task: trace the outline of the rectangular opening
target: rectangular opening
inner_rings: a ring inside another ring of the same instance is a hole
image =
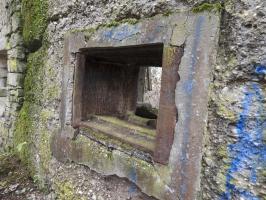
[[[79,126],[85,127],[94,132],[98,132],[109,135],[115,138],[128,143],[144,151],[150,152],[154,152],[156,133],[156,127],[159,105],[162,67],[163,44],[152,44],[146,45],[120,47],[94,48],[82,49],[79,57],[78,66],[75,77],[74,106],[74,122]]]

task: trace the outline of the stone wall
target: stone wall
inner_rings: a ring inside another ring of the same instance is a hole
[[[69,199],[73,199],[77,196],[82,199],[89,195],[92,199],[128,199],[131,195],[135,199],[149,199],[137,188],[126,181],[121,185],[120,179],[101,176],[78,164],[64,164],[59,162],[51,155],[50,144],[52,136],[60,130],[61,85],[63,80],[62,74],[63,70],[64,36],[72,29],[95,28],[102,24],[118,23],[125,19],[142,19],[162,13],[168,15],[177,10],[188,10],[203,11],[212,8],[209,4],[198,6],[202,1],[179,1],[171,0],[165,1],[157,0],[153,1],[143,0],[134,1],[128,0],[98,1],[34,0],[0,0],[0,52],[7,52],[7,88],[4,113],[0,120],[0,150],[4,151],[10,146],[22,146],[22,150],[18,152],[23,161],[27,164],[35,180],[43,187],[54,190],[59,199],[63,195]],[[217,63],[213,68],[213,78],[209,95],[209,107],[208,125],[205,132],[202,166],[201,191],[198,195],[200,199],[264,199],[266,194],[265,181],[265,153],[266,127],[265,123],[266,113],[265,96],[266,90],[265,85],[266,63],[265,34],[266,6],[264,0],[238,0],[224,2],[225,6],[222,12],[220,36],[218,51]],[[27,73],[23,86],[22,83],[26,66],[26,52],[27,54]],[[71,104],[70,96],[66,103]],[[22,29],[21,19],[25,21]],[[22,46],[24,40],[27,50]],[[23,99],[23,87],[26,95]],[[23,108],[19,107],[23,101]],[[71,118],[71,113],[66,117]],[[108,184],[114,185],[109,188]],[[101,188],[104,192],[97,190]]]
[[[1,65],[1,84],[0,89],[1,97],[0,130],[1,134],[0,143],[0,151],[5,151],[9,150],[13,148],[13,135],[16,118],[19,110],[23,101],[23,81],[24,73],[26,68],[25,59],[25,50],[23,44],[21,33],[21,7],[19,1],[13,1],[5,0],[0,3],[1,24],[0,22],[0,59]]]

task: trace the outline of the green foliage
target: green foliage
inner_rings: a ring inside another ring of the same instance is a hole
[[[200,5],[192,8],[192,12],[195,13],[197,13],[207,11],[212,12],[210,11],[219,12],[223,9],[223,7],[221,3],[213,3],[215,4],[208,3],[204,3]]]
[[[48,10],[48,1],[46,0],[22,0],[22,10],[23,30],[23,37],[25,45],[29,48],[36,49],[41,46],[41,42],[43,37],[43,35],[48,24],[48,18],[47,14]]]

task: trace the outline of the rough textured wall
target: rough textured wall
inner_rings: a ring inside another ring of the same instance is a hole
[[[9,26],[8,21],[8,15],[6,7],[7,2],[8,1],[4,0],[0,2],[0,11],[1,15],[0,24],[0,48],[1,50],[4,49],[4,46],[6,42],[6,38],[5,36],[8,31]]]
[[[266,6],[264,0],[250,1],[239,0],[227,5],[222,18],[220,42],[219,47],[218,63],[215,67],[213,81],[211,88],[209,104],[209,114],[208,127],[206,137],[205,151],[202,164],[202,176],[203,199],[265,199],[266,193],[265,183],[266,151],[266,106],[265,102],[266,94],[265,76],[266,70],[266,50],[265,46],[266,28]]]
[[[10,73],[11,86],[15,88],[13,98],[9,102],[14,102],[12,124],[15,120],[19,103],[19,98],[22,94],[20,82],[23,73],[24,49],[20,46],[22,42],[22,35],[31,52],[27,58],[27,73],[24,85],[25,97],[22,109],[20,111],[15,133],[15,144],[23,146],[20,156],[29,166],[35,179],[44,187],[48,186],[55,190],[58,196],[63,194],[69,195],[69,199],[74,199],[73,195],[86,196],[89,192],[92,199],[119,199],[129,198],[128,187],[133,193],[139,190],[126,183],[123,188],[118,181],[110,182],[118,187],[122,188],[121,197],[117,198],[116,187],[111,188],[109,192],[102,193],[96,188],[105,188],[106,179],[82,167],[74,164],[68,165],[61,164],[52,158],[49,144],[51,136],[60,129],[60,94],[62,78],[63,60],[63,42],[64,36],[70,29],[85,28],[94,28],[101,24],[106,24],[128,18],[134,18],[138,19],[155,15],[159,13],[168,13],[177,9],[189,9],[201,1],[179,1],[171,0],[165,1],[157,0],[153,1],[143,0],[132,1],[128,0],[101,1],[59,0],[52,1],[44,0],[22,0],[22,18],[24,22],[23,34],[16,25],[16,14],[20,14],[20,1],[14,1],[10,2],[0,1],[1,16],[8,12],[9,20],[15,27],[5,26],[0,33],[0,41],[9,41],[5,49],[10,50],[8,55],[10,59],[9,66],[15,66],[14,73]],[[265,197],[265,133],[265,67],[266,63],[265,34],[265,0],[237,0],[235,1],[226,1],[226,8],[223,14],[217,66],[214,66],[213,77],[210,93],[208,126],[206,134],[202,167],[202,199],[209,199],[241,199],[253,199]],[[4,122],[0,121],[1,139],[8,138],[13,131],[9,116]],[[9,35],[3,33],[5,29],[9,29]],[[77,176],[73,176],[73,171],[77,172]],[[12,15],[15,20],[10,20]],[[65,182],[66,178],[70,182]],[[87,175],[88,179],[84,179]]]
[[[0,140],[0,151],[3,151],[7,144],[8,134],[8,128],[6,124],[5,123],[5,117],[4,117],[7,104],[8,104],[7,97],[6,82],[7,84],[7,58],[5,50],[5,46],[7,41],[7,39],[6,35],[10,26],[8,23],[8,13],[6,9],[6,6],[7,2],[5,1],[1,1],[0,4],[0,13],[2,17],[0,19],[0,53],[1,51],[0,60],[0,131],[1,135]]]
[[[0,120],[0,131],[1,135],[0,142],[0,151],[8,151],[13,148],[13,136],[15,125],[16,118],[22,102],[23,102],[23,81],[25,69],[26,68],[25,61],[25,52],[21,35],[21,8],[19,0],[4,0],[0,2],[0,17],[1,15],[0,24],[0,51],[4,58],[3,62],[7,64],[6,79],[4,88],[0,88],[0,93],[5,96],[3,113],[1,113]]]

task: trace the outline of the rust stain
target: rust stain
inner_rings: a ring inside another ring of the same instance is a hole
[[[170,151],[173,143],[175,127],[177,119],[177,109],[175,103],[175,92],[176,84],[180,79],[178,71],[180,62],[184,52],[184,47],[164,47],[163,64],[160,99],[159,112],[157,123],[157,133],[154,157],[155,162],[163,164],[167,164],[169,159]]]

